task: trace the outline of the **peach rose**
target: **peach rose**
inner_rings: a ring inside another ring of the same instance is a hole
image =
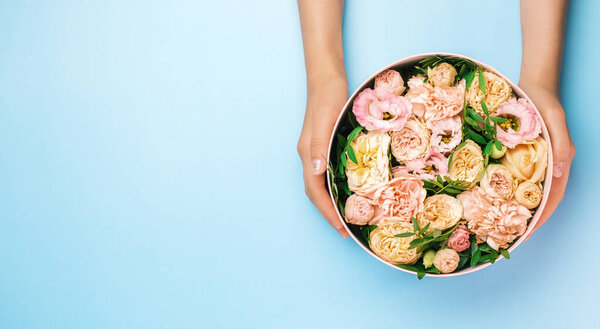
[[[529,181],[523,181],[517,188],[515,194],[515,200],[520,204],[529,209],[533,209],[538,206],[541,202],[542,198],[542,191],[539,184],[535,184]]]
[[[512,89],[508,83],[508,82],[492,72],[484,71],[483,75],[485,79],[485,86],[486,94],[484,95],[479,86],[479,72],[477,72],[466,93],[466,97],[467,105],[469,106],[479,113],[484,114],[480,100],[484,99],[487,107],[490,114],[494,114],[499,106],[512,98]]]
[[[444,62],[437,64],[432,70],[429,66],[427,69],[428,82],[430,82],[433,86],[444,87],[448,87],[454,84],[455,79],[457,72],[455,68],[451,64]]]
[[[508,120],[507,121],[497,125],[497,137],[500,142],[511,149],[521,142],[534,139],[540,135],[541,131],[541,122],[539,117],[532,104],[522,97],[520,100],[513,99],[501,105],[494,115]]]
[[[357,225],[367,225],[372,218],[374,214],[374,208],[371,204],[369,199],[353,194],[346,201],[344,209],[345,216],[346,222]]]
[[[497,164],[488,165],[480,182],[481,187],[484,191],[492,196],[507,199],[511,199],[514,193],[516,187],[516,183],[510,171],[506,166]]]
[[[425,124],[414,117],[412,117],[401,130],[392,132],[391,135],[391,151],[397,161],[403,163],[424,156],[430,150],[430,133]]]
[[[369,241],[369,245],[372,251],[381,258],[393,264],[414,264],[421,255],[417,252],[417,248],[409,249],[410,242],[415,238],[414,235],[409,237],[399,238],[394,236],[403,233],[413,232],[413,227],[411,223],[407,222],[401,222],[393,220],[386,220],[370,233]]]
[[[346,175],[349,189],[357,194],[362,195],[372,191],[378,187],[386,184],[390,179],[390,173],[388,151],[390,143],[390,138],[388,134],[380,131],[371,131],[366,134],[361,132],[350,144],[353,149],[358,163],[354,163],[351,159],[347,159]]]
[[[387,90],[397,96],[401,96],[402,93],[405,89],[403,80],[399,72],[390,69],[383,72],[376,76],[374,84],[374,89],[382,88]]]
[[[407,82],[409,88],[406,94],[405,93],[405,98],[410,101],[413,107],[413,112],[415,115],[422,116],[425,112],[425,107],[430,105],[432,101],[431,96],[434,91],[434,87],[428,83],[425,82],[425,76],[418,75],[410,78]]]
[[[452,249],[446,248],[438,251],[435,256],[433,264],[440,272],[445,274],[450,273],[456,270],[460,261],[460,257],[456,251]]]
[[[518,237],[523,235],[527,229],[528,221],[532,216],[529,210],[515,201],[492,197],[479,187],[475,187],[458,195],[457,198],[462,204],[464,209],[463,217],[467,220],[468,229],[475,234],[479,242],[487,242],[493,249],[506,248]]]
[[[367,88],[360,93],[353,102],[353,111],[358,122],[369,131],[375,130],[386,131],[390,131],[399,130],[403,128],[412,113],[412,104],[402,96],[397,96],[385,89],[379,88],[374,90]]]
[[[467,228],[463,225],[459,225],[455,230],[450,236],[447,241],[448,246],[458,252],[462,252],[470,247],[469,234]]]
[[[428,224],[430,224],[428,231],[429,233],[435,229],[444,230],[449,228],[456,224],[462,217],[463,213],[463,208],[461,203],[455,198],[451,196],[443,194],[438,194],[426,198],[424,202],[422,211],[418,213],[416,218],[420,227],[424,227]]]
[[[435,121],[428,123],[432,131],[432,134],[430,144],[433,149],[443,154],[447,154],[451,152],[461,143],[462,137],[462,122],[459,114],[455,116]]]
[[[484,160],[480,146],[471,140],[467,140],[464,146],[453,152],[452,159],[449,169],[449,175],[452,180],[458,180],[470,182],[476,182],[484,168],[483,160]]]
[[[522,143],[511,149],[507,149],[505,156],[501,159],[501,163],[506,166],[517,180],[522,181],[526,180],[535,183],[539,183],[544,180],[548,159],[548,146],[546,142],[543,138],[539,137],[534,140]]]
[[[415,76],[408,80],[409,89],[405,96],[413,105],[413,113],[418,116],[423,117],[427,122],[439,120],[453,116],[461,112],[464,106],[465,84],[465,80],[461,80],[455,87],[434,87],[424,81],[425,78],[421,76]]]
[[[426,191],[423,187],[423,182],[417,177],[406,172],[401,172],[398,177],[394,178],[386,185],[377,189],[372,195],[372,199],[377,208],[372,222],[380,221],[384,218],[391,218],[402,221],[410,221],[417,213],[421,208],[426,195]]]

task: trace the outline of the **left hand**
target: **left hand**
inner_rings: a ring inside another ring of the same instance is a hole
[[[575,155],[575,147],[571,139],[564,110],[561,104],[559,95],[538,84],[529,81],[522,78],[518,85],[526,92],[542,115],[548,129],[551,138],[553,157],[553,179],[549,197],[539,220],[527,239],[542,225],[547,221],[562,200],[564,195],[569,176],[571,163]]]

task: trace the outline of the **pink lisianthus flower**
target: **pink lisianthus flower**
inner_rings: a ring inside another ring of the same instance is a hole
[[[405,168],[411,173],[418,176],[422,179],[430,180],[435,178],[438,174],[444,176],[448,174],[448,159],[442,154],[434,150],[430,150],[426,156],[422,158],[413,160],[408,162],[407,163]]]
[[[385,89],[391,92],[396,96],[400,96],[405,89],[403,80],[399,72],[390,69],[383,72],[376,76],[374,84],[374,89]]]
[[[388,131],[393,131],[402,129],[411,115],[412,107],[411,103],[403,97],[394,95],[393,93],[383,88],[371,89],[367,88],[360,93],[354,101],[353,106],[353,113],[355,114],[357,121],[369,131],[376,130],[387,132]]]
[[[532,216],[529,210],[512,199],[508,200],[494,197],[488,194],[481,187],[475,187],[460,194],[456,197],[462,204],[464,209],[463,218],[467,220],[467,226],[470,231],[476,235],[478,242],[487,242],[493,249],[506,248],[518,237],[523,235],[527,229],[528,221]]]
[[[522,142],[535,139],[541,132],[541,122],[537,113],[531,103],[522,97],[520,100],[513,99],[499,106],[494,115],[508,120],[506,122],[498,124],[497,129],[497,138],[502,144],[509,148],[513,148]]]
[[[456,115],[451,117],[440,120],[429,122],[429,127],[432,131],[431,141],[430,141],[432,149],[444,154],[448,154],[454,150],[460,143],[462,138],[462,122],[460,116]]]
[[[386,185],[378,189],[372,193],[372,201],[377,206],[371,223],[376,223],[384,219],[390,219],[402,221],[410,221],[421,209],[426,195],[426,191],[423,187],[423,183],[421,179],[404,171],[398,170],[394,178]]]
[[[464,225],[459,225],[455,230],[450,236],[447,241],[447,245],[458,252],[464,251],[470,247],[469,235],[469,231],[467,229]]]

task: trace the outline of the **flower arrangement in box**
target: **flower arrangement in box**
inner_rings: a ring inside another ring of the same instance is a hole
[[[388,265],[423,276],[443,276],[467,273],[494,263],[500,257],[509,258],[509,251],[515,248],[541,213],[549,188],[549,138],[542,119],[532,103],[516,85],[488,66],[463,56],[446,54],[428,56],[418,55],[398,62],[381,71],[365,82],[349,100],[339,118],[331,140],[329,156],[328,180],[332,199],[351,234],[366,250]]]

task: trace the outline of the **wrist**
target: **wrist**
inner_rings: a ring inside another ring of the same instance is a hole
[[[552,94],[558,98],[560,98],[560,90],[559,86],[558,79],[552,79],[547,76],[545,80],[541,77],[533,76],[522,73],[519,81],[518,85],[527,92],[527,88],[528,89],[532,87],[544,89],[548,93]]]

